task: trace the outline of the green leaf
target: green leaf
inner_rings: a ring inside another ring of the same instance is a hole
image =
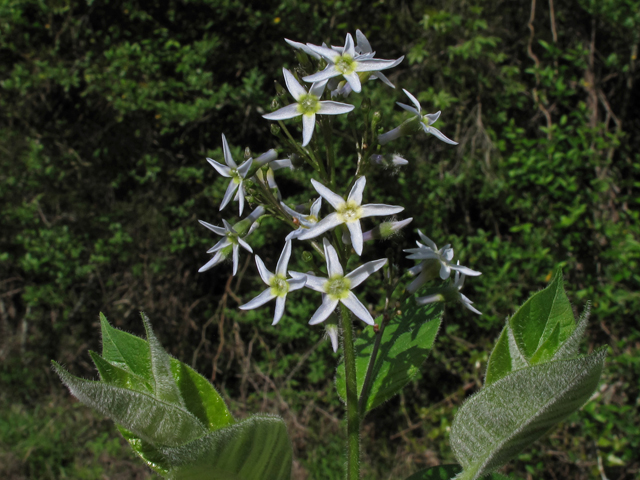
[[[163,401],[185,407],[184,401],[181,395],[171,370],[170,357],[163,348],[155,335],[148,319],[144,313],[141,314],[147,337],[151,359],[151,365],[154,381],[155,392],[155,397]]]
[[[235,422],[224,401],[209,381],[186,364],[176,359],[171,358],[171,367],[172,373],[177,382],[178,387],[183,398],[187,409],[212,431],[231,425]]]
[[[95,352],[89,350],[89,353],[100,374],[101,380],[108,384],[119,387],[139,391],[146,393],[153,394],[153,387],[143,378],[105,360]]]
[[[501,334],[497,341],[488,361],[485,379],[485,385],[488,385],[496,381],[505,376],[513,370],[512,365],[512,359],[509,344],[509,327],[508,323],[503,329]]]
[[[588,303],[576,326],[570,337],[562,344],[555,354],[554,359],[572,358],[578,355],[579,346],[587,327],[590,310]]]
[[[466,402],[457,413],[451,429],[451,444],[457,459],[464,468],[464,472],[457,478],[461,480],[473,480],[491,472],[503,465],[526,446],[534,441],[585,403],[597,387],[606,355],[606,346],[589,355],[573,359],[553,361],[518,370],[484,388]]]
[[[168,474],[170,467],[169,461],[167,459],[153,444],[140,438],[120,425],[116,425],[123,437],[129,444],[132,449],[151,469],[164,476]]]
[[[575,322],[570,303],[563,288],[562,271],[558,269],[553,280],[546,288],[530,297],[516,312],[509,322],[514,334],[517,345],[525,358],[533,363],[534,357],[539,361],[549,353],[540,353],[537,358],[535,354],[542,349],[551,347],[551,344],[544,345],[553,334],[555,327],[559,325],[558,339],[556,346],[564,342],[571,334],[575,328]]]
[[[172,446],[178,446],[193,440],[206,434],[208,430],[197,418],[183,407],[162,401],[150,394],[118,387],[102,382],[89,381],[75,377],[62,368],[58,363],[52,362],[56,372],[74,396],[87,405],[95,409],[132,432],[140,438],[155,445],[161,444]]]
[[[462,471],[462,467],[459,465],[454,464],[450,465],[444,465],[433,467],[419,471],[406,479],[407,480],[451,480]],[[496,473],[482,477],[487,480],[509,480],[509,477]]]
[[[144,340],[138,337],[117,329],[111,326],[104,315],[100,312],[100,317],[102,336],[102,357],[110,363],[117,365],[143,378],[152,385],[154,384],[153,375],[151,365],[151,356],[148,343]]]
[[[363,413],[371,410],[401,391],[404,386],[416,376],[422,363],[426,360],[440,327],[443,311],[442,304],[431,304],[418,307],[410,297],[405,304],[402,314],[397,316],[386,326],[375,363],[373,377]],[[355,342],[358,395],[361,395],[365,376],[370,360],[376,336],[373,327],[367,326]],[[339,395],[344,399],[346,395],[345,372],[343,362],[338,367],[336,377],[336,385]]]
[[[168,475],[170,479],[183,480],[289,480],[291,475],[292,457],[292,449],[284,421],[279,417],[263,415],[257,415],[226,428],[213,432],[186,445],[176,448],[164,448],[160,449],[173,466]]]

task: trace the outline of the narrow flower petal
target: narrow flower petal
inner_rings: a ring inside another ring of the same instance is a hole
[[[239,261],[239,245],[237,244],[233,244],[233,275],[234,277],[237,273]]]
[[[326,259],[328,276],[331,278],[337,276],[343,276],[344,272],[339,260],[336,250],[326,238],[324,238],[323,243],[324,251]]]
[[[334,193],[322,184],[314,179],[311,179],[311,182],[316,191],[336,209],[340,208],[346,201],[340,196]]]
[[[353,110],[356,106],[343,103],[332,101],[321,101],[320,104],[320,108],[317,113],[320,114],[333,115],[337,115],[347,113]]]
[[[376,78],[380,80],[388,86],[395,89],[396,88],[395,86],[383,73],[379,72],[374,72],[370,78]]]
[[[257,255],[255,257],[257,267],[261,278],[265,284],[270,285],[271,280],[275,275],[269,271],[266,267],[262,259]]]
[[[453,141],[448,138],[441,132],[436,128],[431,126],[427,126],[423,123],[421,123],[421,125],[424,131],[431,134],[440,140],[448,144],[454,145],[458,145],[458,142]]]
[[[354,92],[359,93],[361,92],[361,84],[360,79],[357,73],[355,71],[351,73],[343,75],[345,79],[349,84]]]
[[[302,43],[293,41],[285,38],[285,40],[288,44],[294,48],[304,51],[307,54],[317,59],[321,58],[319,54],[315,52],[304,44]]]
[[[276,306],[274,314],[274,318],[272,324],[272,325],[276,325],[279,322],[283,315],[284,311],[286,296],[286,295],[283,297],[277,297],[276,302]]]
[[[324,295],[322,303],[320,307],[316,311],[312,317],[309,322],[310,325],[314,325],[322,322],[328,318],[330,314],[334,311],[338,304],[339,300],[332,300],[328,295]]]
[[[199,223],[212,231],[218,235],[223,236],[226,234],[226,230],[224,228],[215,226],[207,222],[200,220],[199,219]]]
[[[395,103],[403,109],[412,113],[417,116],[420,116],[420,112],[413,107],[410,106],[402,103],[401,102],[397,102]]]
[[[434,303],[444,302],[445,300],[444,296],[442,294],[436,293],[437,294],[433,294],[422,297],[416,298],[416,304],[419,305],[425,305],[429,304]]]
[[[324,286],[327,281],[327,278],[318,277],[313,275],[307,274],[306,277],[306,281],[305,286],[313,290],[324,293]]]
[[[384,145],[395,139],[399,138],[401,135],[401,126],[399,126],[383,134],[378,135],[378,141],[380,145]]]
[[[339,344],[339,340],[338,335],[339,334],[337,325],[328,325],[326,328],[326,332],[330,339],[332,347],[334,353],[337,352]]]
[[[276,274],[285,277],[287,272],[287,268],[291,253],[291,242],[287,241],[281,254],[278,261],[276,268]]]
[[[268,288],[256,297],[251,300],[245,304],[238,307],[243,310],[248,310],[257,308],[263,305],[275,297],[271,292],[271,288]]]
[[[311,44],[307,43],[307,46],[310,50],[323,57],[331,63],[335,63],[335,61],[342,53],[323,46],[318,46]],[[302,80],[308,81],[305,76]]]
[[[439,272],[441,280],[446,280],[450,275],[451,270],[449,266],[445,263],[442,263],[441,265],[440,272]]]
[[[461,265],[450,265],[450,268],[459,272],[467,276],[478,276],[482,274],[482,273]]]
[[[220,263],[225,260],[225,256],[223,256],[222,252],[218,251],[215,256],[210,259],[207,263],[198,270],[199,273],[203,272],[212,268]]]
[[[403,89],[403,91],[409,98],[416,108],[418,112],[421,112],[421,106],[418,100],[409,92],[405,89]]]
[[[425,235],[419,230],[418,229],[418,233],[423,242],[430,248],[435,251],[437,250],[437,247],[435,243],[430,238]]]
[[[219,209],[220,211],[224,209],[226,207],[233,197],[239,185],[232,180],[229,184],[226,191],[222,201]]]
[[[315,129],[315,125],[316,115],[312,114],[308,115],[306,114],[302,116],[303,132],[303,141],[302,145],[303,147],[307,146],[311,139]]]
[[[302,113],[298,111],[298,103],[294,103],[281,108],[276,111],[269,114],[263,115],[263,118],[270,120],[283,120],[293,118],[302,115]]]
[[[230,178],[231,176],[230,172],[231,168],[225,165],[223,165],[210,158],[205,159],[214,167],[221,176],[225,177]]]
[[[361,60],[357,61],[357,65],[354,72],[364,72],[377,71],[384,70],[392,68],[397,64],[397,60],[375,59],[369,59],[365,60]]]
[[[437,252],[433,252],[427,251],[423,249],[407,249],[403,251],[411,253],[412,251],[413,253],[407,257],[407,259],[418,260],[435,259],[439,259],[440,257]]]
[[[352,245],[357,255],[362,255],[363,245],[363,235],[361,226],[360,222],[356,220],[356,221],[346,223],[347,227],[349,231]]]
[[[214,253],[231,244],[231,242],[228,237],[224,237],[226,238],[221,239],[215,246],[209,249],[206,253]]]
[[[325,80],[313,83],[309,90],[309,94],[313,95],[319,98],[322,97],[323,94],[328,81],[329,80]]]
[[[240,183],[237,191],[235,199],[238,200],[239,204],[239,215],[241,216],[243,212],[244,208],[244,188],[242,184],[243,183]]]
[[[482,313],[474,307],[472,305],[473,302],[467,298],[467,297],[462,294],[460,294],[461,299],[460,297],[461,302],[466,308],[479,315],[482,315]]]
[[[370,325],[374,325],[375,323],[374,319],[366,308],[355,295],[354,293],[350,291],[347,297],[340,300],[355,316],[362,320],[366,323]]]
[[[350,288],[352,289],[358,286],[372,274],[377,271],[381,268],[387,263],[387,258],[377,260],[368,262],[352,271],[346,276],[351,282]]]
[[[277,152],[275,149],[271,149],[254,159],[253,164],[256,166],[261,166],[267,163],[274,161],[277,157]]]
[[[315,200],[311,206],[310,211],[310,215],[314,216],[318,218],[320,211],[322,203],[322,197],[319,197],[319,198]]]
[[[246,250],[250,252],[251,253],[253,253],[253,251],[251,247],[241,238],[237,238],[238,243]]]
[[[351,34],[347,33],[343,50],[343,54],[345,54],[350,55],[352,58],[356,55],[354,42]]]
[[[338,219],[338,216],[335,212],[330,214],[317,223],[312,227],[301,233],[298,237],[299,240],[306,240],[314,238],[335,227],[344,222]]]
[[[283,68],[283,73],[287,87],[287,88],[296,101],[298,101],[300,97],[307,94],[307,90],[303,87],[299,83],[291,72],[285,68]]]
[[[363,191],[366,185],[366,177],[362,176],[357,179],[352,188],[346,200],[355,202],[361,206],[362,200]]]
[[[324,81],[336,76],[340,75],[336,68],[334,64],[329,64],[325,69],[321,71],[308,76],[303,77],[303,80],[310,83]]]
[[[233,159],[227,142],[226,138],[224,134],[222,134],[223,151],[226,164],[230,167],[233,168],[237,168],[237,165]]]
[[[290,159],[283,159],[279,160],[275,160],[270,162],[269,165],[272,169],[274,171],[281,170],[279,169],[286,168],[293,169],[293,165]]]
[[[429,124],[429,126],[436,122],[438,119],[441,113],[441,111],[439,111],[433,114],[426,114],[425,117],[427,117]]]
[[[239,174],[240,174],[242,178],[245,178],[252,165],[253,159],[250,158],[242,164],[237,170]]]
[[[356,30],[356,38],[358,47],[360,47],[362,53],[368,53],[372,52],[372,48],[365,35],[359,30],[360,29]]]
[[[288,271],[289,275],[293,277],[288,280],[289,287],[289,291],[294,291],[304,287],[306,285],[307,275],[302,273],[293,271]]]
[[[391,215],[398,213],[404,210],[404,207],[398,206],[394,206],[382,204],[368,204],[362,206],[362,217],[378,216],[382,216]]]

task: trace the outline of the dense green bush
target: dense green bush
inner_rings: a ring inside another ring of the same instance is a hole
[[[637,448],[638,340],[640,225],[638,216],[640,104],[637,61],[640,26],[640,4],[637,0],[575,1],[564,4],[538,3],[533,17],[530,5],[517,2],[367,2],[363,1],[283,2],[196,1],[140,4],[136,2],[0,1],[0,183],[0,322],[3,398],[35,408],[41,395],[58,390],[45,365],[50,357],[77,366],[77,355],[99,344],[94,332],[100,310],[117,326],[133,329],[140,309],[155,319],[159,336],[174,355],[196,366],[234,399],[236,412],[259,408],[280,412],[290,422],[303,468],[328,445],[304,428],[329,421],[329,432],[340,432],[331,420],[337,399],[332,390],[332,355],[320,331],[305,325],[315,301],[305,296],[276,328],[271,326],[269,309],[241,313],[235,308],[261,287],[252,264],[233,282],[227,265],[196,276],[214,239],[196,221],[222,222],[217,208],[225,187],[204,157],[221,158],[220,134],[225,132],[237,157],[246,145],[258,153],[278,145],[260,114],[268,112],[281,65],[294,65],[293,54],[282,39],[339,43],[346,31],[364,30],[381,58],[407,57],[391,76],[395,84],[416,93],[425,108],[444,111],[438,124],[461,144],[453,150],[423,138],[397,144],[411,164],[369,197],[404,205],[417,226],[439,243],[452,243],[462,260],[484,274],[469,285],[470,295],[485,314],[477,320],[452,307],[446,314],[446,333],[435,353],[448,369],[428,369],[402,400],[406,418],[376,419],[380,443],[398,432],[397,424],[410,421],[402,449],[419,463],[451,458],[443,439],[450,421],[438,406],[425,409],[427,402],[459,402],[482,377],[487,348],[509,312],[548,280],[555,266],[563,265],[579,309],[590,299],[594,318],[591,339],[612,345],[603,403],[579,413],[589,421],[579,428],[570,422],[535,452],[528,465],[542,464],[532,475],[542,477],[548,450],[566,452],[549,469],[586,478],[599,467],[590,461],[601,457],[610,478],[640,469],[632,453]],[[384,105],[382,125],[395,127],[404,118],[393,102],[404,101],[402,91],[367,86],[372,98]],[[277,225],[265,225],[251,238],[262,259],[278,257]],[[307,177],[302,168],[279,180],[281,189],[294,197]],[[379,251],[399,255],[400,242],[381,243]],[[385,450],[373,463],[394,463],[395,450]],[[597,446],[580,448],[572,438],[599,438]],[[343,165],[350,166],[351,147],[345,143]],[[294,395],[312,385],[324,392]]]

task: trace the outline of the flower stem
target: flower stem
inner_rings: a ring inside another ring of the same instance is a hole
[[[328,118],[322,118],[322,128],[324,136],[327,159],[327,167],[329,171],[331,189],[335,190],[336,185],[335,166],[334,153],[332,137],[332,133],[331,120]]]
[[[347,420],[347,480],[359,480],[359,467],[360,445],[359,428],[360,430],[360,417],[358,409],[357,386],[354,343],[351,315],[350,310],[340,301],[343,345],[346,380]]]

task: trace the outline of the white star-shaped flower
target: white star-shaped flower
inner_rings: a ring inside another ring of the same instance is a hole
[[[356,42],[355,51],[357,55],[356,60],[360,55],[364,59],[366,55],[375,56],[375,53],[365,35],[358,29],[356,32]],[[396,88],[385,75],[378,71],[374,71],[369,77],[369,81],[378,79],[392,88]],[[346,97],[352,92],[351,84],[347,83],[341,88],[332,91],[332,97],[338,95]],[[394,63],[386,68],[393,68],[402,62],[405,56],[403,56],[394,61]],[[341,53],[343,52],[343,47],[338,47],[332,46],[333,49]]]
[[[226,165],[221,164],[210,158],[206,160],[223,176],[231,179],[220,206],[219,210],[223,210],[235,195],[234,200],[239,200],[239,215],[242,215],[244,207],[244,188],[243,183],[253,163],[253,159],[251,158],[242,163],[239,167],[231,156],[230,150],[224,134],[222,134],[223,149],[224,157]],[[272,155],[271,150],[264,155]]]
[[[287,279],[287,268],[291,253],[291,241],[287,241],[277,263],[275,274],[270,272],[266,267],[260,257],[256,255],[256,262],[261,278],[269,287],[256,297],[247,303],[238,308],[245,310],[253,309],[261,306],[276,297],[276,306],[272,325],[276,325],[280,320],[284,312],[286,297],[289,292],[302,288],[306,282],[306,275],[296,272],[289,272],[292,278]]]
[[[373,317],[351,290],[359,285],[373,273],[380,269],[387,263],[387,259],[382,259],[369,262],[357,268],[345,276],[336,251],[327,239],[323,239],[324,251],[327,264],[328,279],[307,274],[306,286],[316,291],[323,293],[322,303],[308,323],[313,325],[323,322],[333,312],[341,301],[353,314],[371,326],[375,323]]]
[[[427,281],[432,279],[436,275],[433,270],[438,269],[440,278],[443,280],[449,278],[451,270],[459,271],[468,276],[479,276],[482,272],[475,271],[467,267],[458,264],[454,265],[450,264],[454,256],[454,252],[449,243],[440,249],[437,248],[436,244],[419,230],[417,231],[424,244],[417,241],[418,248],[406,249],[404,251],[411,254],[406,258],[410,259],[425,260],[409,271],[414,274],[419,273],[418,277],[406,288],[408,292],[413,293],[422,285]]]
[[[322,204],[322,197],[319,197],[311,206],[309,215],[302,214],[290,208],[282,201],[281,205],[286,212],[294,219],[295,219],[300,226],[299,228],[291,232],[287,235],[286,240],[298,238],[298,236],[306,230],[318,223],[320,211]]]
[[[308,44],[307,46],[325,59],[328,63],[327,67],[323,70],[303,78],[304,82],[318,82],[342,75],[352,88],[358,94],[361,90],[361,83],[358,72],[376,72],[394,67],[401,62],[403,57],[397,60],[374,59],[374,52],[357,54],[351,34],[347,34],[343,48],[330,48]]]
[[[367,217],[392,215],[403,211],[405,207],[380,204],[372,204],[362,205],[362,197],[364,188],[366,184],[366,179],[364,176],[357,179],[346,200],[342,197],[334,193],[326,187],[313,179],[311,181],[317,192],[335,208],[336,212],[329,214],[314,226],[298,235],[298,239],[303,240],[314,238],[344,222],[349,230],[352,246],[358,255],[362,255],[363,243],[363,234],[360,219]]]
[[[255,222],[264,212],[264,207],[258,207],[245,219],[235,225],[236,229],[223,219],[224,228],[215,226],[205,221],[199,220],[201,224],[218,235],[224,237],[213,247],[206,252],[209,253],[215,253],[214,257],[197,271],[201,273],[208,270],[219,264],[227,258],[229,253],[229,246],[231,248],[233,259],[233,275],[236,275],[239,261],[239,247],[241,246],[252,254],[253,252],[252,248],[241,237],[241,232],[237,230],[245,230],[248,232],[244,236],[248,236],[254,229]]]
[[[316,114],[325,115],[336,115],[351,112],[355,106],[332,101],[320,101],[326,85],[326,81],[321,81],[313,84],[308,91],[298,82],[290,71],[283,67],[283,72],[288,90],[297,102],[286,106],[272,113],[263,116],[263,118],[270,120],[281,120],[293,118],[302,115],[303,133],[303,147],[307,145],[311,139],[315,128]]]
[[[444,142],[453,145],[457,145],[458,143],[448,138],[436,128],[432,126],[438,119],[441,113],[440,111],[433,114],[428,114],[422,115],[421,110],[421,106],[417,99],[409,92],[405,89],[402,91],[409,97],[415,108],[400,102],[396,102],[398,106],[409,112],[416,116],[407,122],[418,121],[419,128],[427,133],[432,135]],[[406,121],[403,124],[388,132],[378,136],[379,143],[383,145],[403,135],[410,134],[405,132],[405,130],[410,130],[410,126]]]
[[[465,274],[458,271],[456,271],[453,285],[443,288],[440,292],[415,299],[418,305],[425,305],[431,303],[450,301],[458,301],[463,304],[466,308],[479,315],[483,314],[472,305],[473,303],[470,299],[460,292],[464,284]]]

